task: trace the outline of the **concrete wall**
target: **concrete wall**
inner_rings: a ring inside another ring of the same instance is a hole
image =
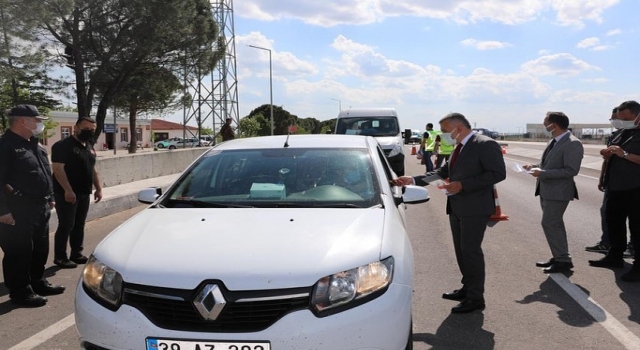
[[[98,158],[96,164],[96,168],[100,175],[104,187],[114,186],[147,179],[179,173],[209,148],[190,148],[186,149],[165,150],[161,151],[121,155],[114,157]]]

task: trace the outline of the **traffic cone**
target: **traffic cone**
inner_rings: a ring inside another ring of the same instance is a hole
[[[507,154],[507,147],[503,145],[502,148],[502,152],[503,156],[505,154]]]
[[[501,212],[501,208],[500,205],[497,190],[497,188],[494,184],[494,188],[495,208],[495,212],[490,218],[491,221],[504,221],[509,220],[509,217]]]
[[[411,155],[416,155],[417,151],[416,150],[416,146],[414,145],[412,145]]]

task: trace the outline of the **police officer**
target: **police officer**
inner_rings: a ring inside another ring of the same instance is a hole
[[[45,296],[64,293],[65,287],[49,283],[44,277],[44,271],[49,251],[49,226],[50,210],[54,207],[51,170],[46,151],[38,142],[37,136],[45,130],[42,121],[49,118],[40,116],[35,105],[16,105],[8,113],[10,129],[0,138],[0,246],[4,252],[3,265],[5,285],[9,289],[12,302],[22,306],[37,307],[45,305],[47,301]]]

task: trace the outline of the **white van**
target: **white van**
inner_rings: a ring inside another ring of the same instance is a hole
[[[375,137],[386,155],[390,165],[398,177],[404,175],[404,154],[403,137],[395,109],[391,108],[353,108],[340,112],[336,122],[335,134],[355,134]]]

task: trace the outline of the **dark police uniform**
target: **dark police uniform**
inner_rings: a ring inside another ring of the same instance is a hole
[[[66,247],[68,241],[71,247],[70,256],[72,260],[82,255],[85,223],[93,187],[93,173],[96,161],[96,154],[90,142],[85,145],[74,137],[68,137],[55,143],[52,147],[51,157],[53,163],[64,163],[64,170],[73,191],[76,195],[76,203],[65,202],[65,192],[63,188],[54,176],[53,181],[53,187],[59,224],[55,235],[54,252],[54,261],[67,260]]]
[[[46,150],[38,144],[37,138],[31,137],[29,141],[9,130],[0,139],[0,216],[11,213],[15,221],[15,225],[0,224],[0,246],[4,252],[3,267],[5,286],[13,293],[22,290],[31,284],[44,282],[44,268],[49,254],[49,226],[50,210],[49,203],[53,201],[52,174]]]

